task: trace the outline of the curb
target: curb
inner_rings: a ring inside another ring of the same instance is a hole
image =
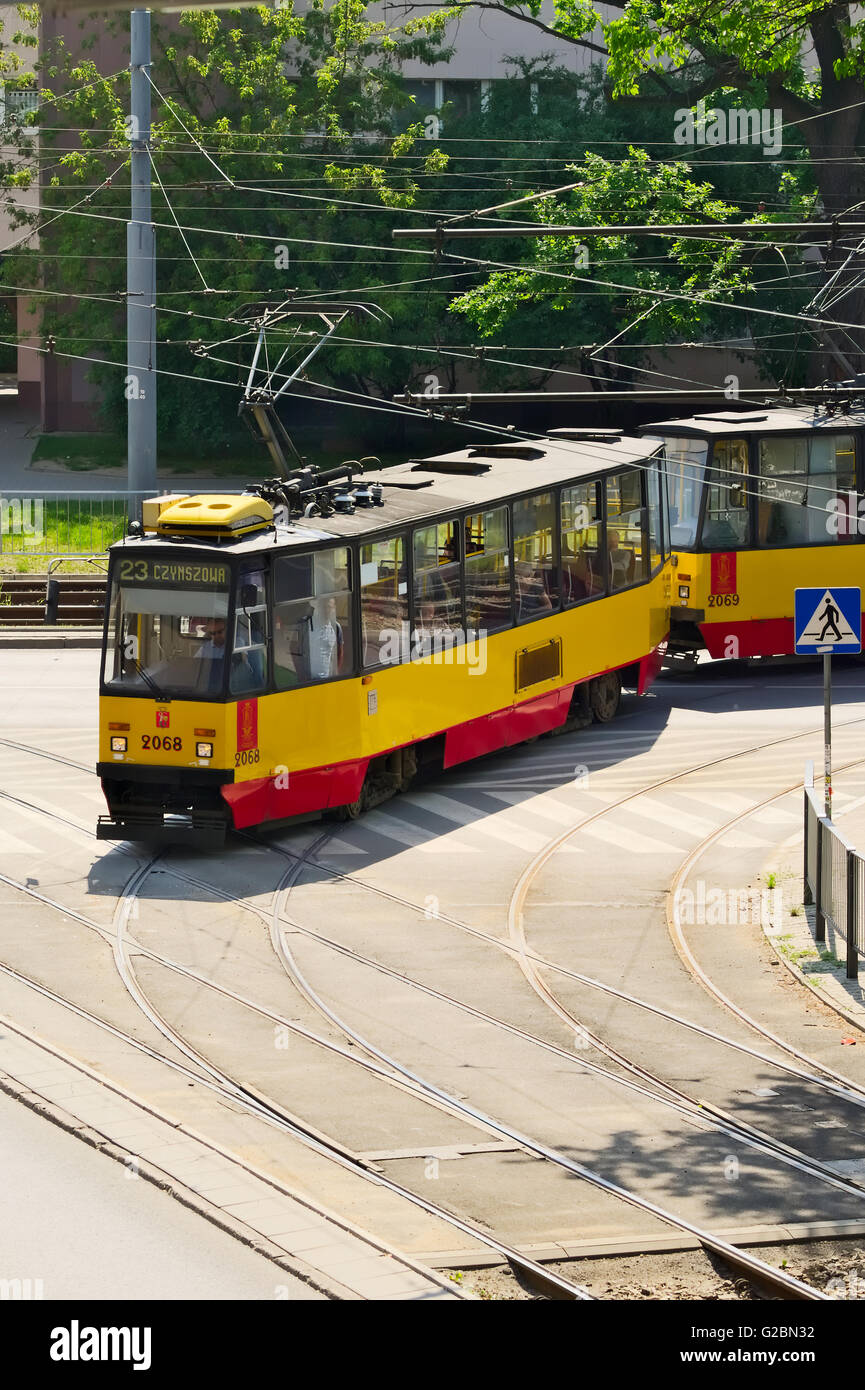
[[[820,1001],[835,1012],[853,1027],[865,1035],[865,1019],[856,1016],[842,1004],[827,993],[823,993],[809,982],[809,977],[781,951],[776,939],[778,933],[762,910],[760,924],[764,938],[770,945],[776,957],[786,968],[795,980],[803,986],[810,997]]]
[[[0,649],[15,650],[76,649],[99,649],[102,644],[102,629],[65,629],[57,630],[25,629],[4,629],[0,626]]]

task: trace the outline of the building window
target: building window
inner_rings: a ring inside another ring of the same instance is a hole
[[[5,83],[4,88],[4,110],[3,115],[5,120],[21,123],[25,121],[27,114],[37,109],[39,105],[39,94],[36,88]]]
[[[444,113],[451,121],[464,119],[470,116],[480,114],[483,107],[484,85],[481,80],[447,80],[442,81],[442,104],[450,108]]]

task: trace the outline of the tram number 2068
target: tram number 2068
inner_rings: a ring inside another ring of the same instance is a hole
[[[708,607],[721,607],[738,606],[740,602],[740,596],[734,592],[733,594],[713,595],[708,595]]]
[[[182,740],[180,736],[157,736],[142,735],[142,748],[155,751],[182,751]]]
[[[258,763],[260,760],[260,752],[257,748],[249,751],[239,751],[235,753],[235,766],[246,766]]]

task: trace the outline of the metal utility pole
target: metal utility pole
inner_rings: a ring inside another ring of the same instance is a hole
[[[127,226],[127,373],[125,384],[128,430],[128,487],[131,492],[155,491],[157,478],[156,422],[156,387],[155,230],[151,218],[151,162],[150,149],[151,93],[147,73],[151,60],[150,37],[150,10],[134,9],[131,13],[130,69],[131,81],[129,128],[131,151],[131,219]]]

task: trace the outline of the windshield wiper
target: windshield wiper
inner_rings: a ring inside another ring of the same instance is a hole
[[[142,679],[147,685],[161,701],[168,702],[169,699],[141,664],[136,657],[126,658],[131,661],[136,671]]]

